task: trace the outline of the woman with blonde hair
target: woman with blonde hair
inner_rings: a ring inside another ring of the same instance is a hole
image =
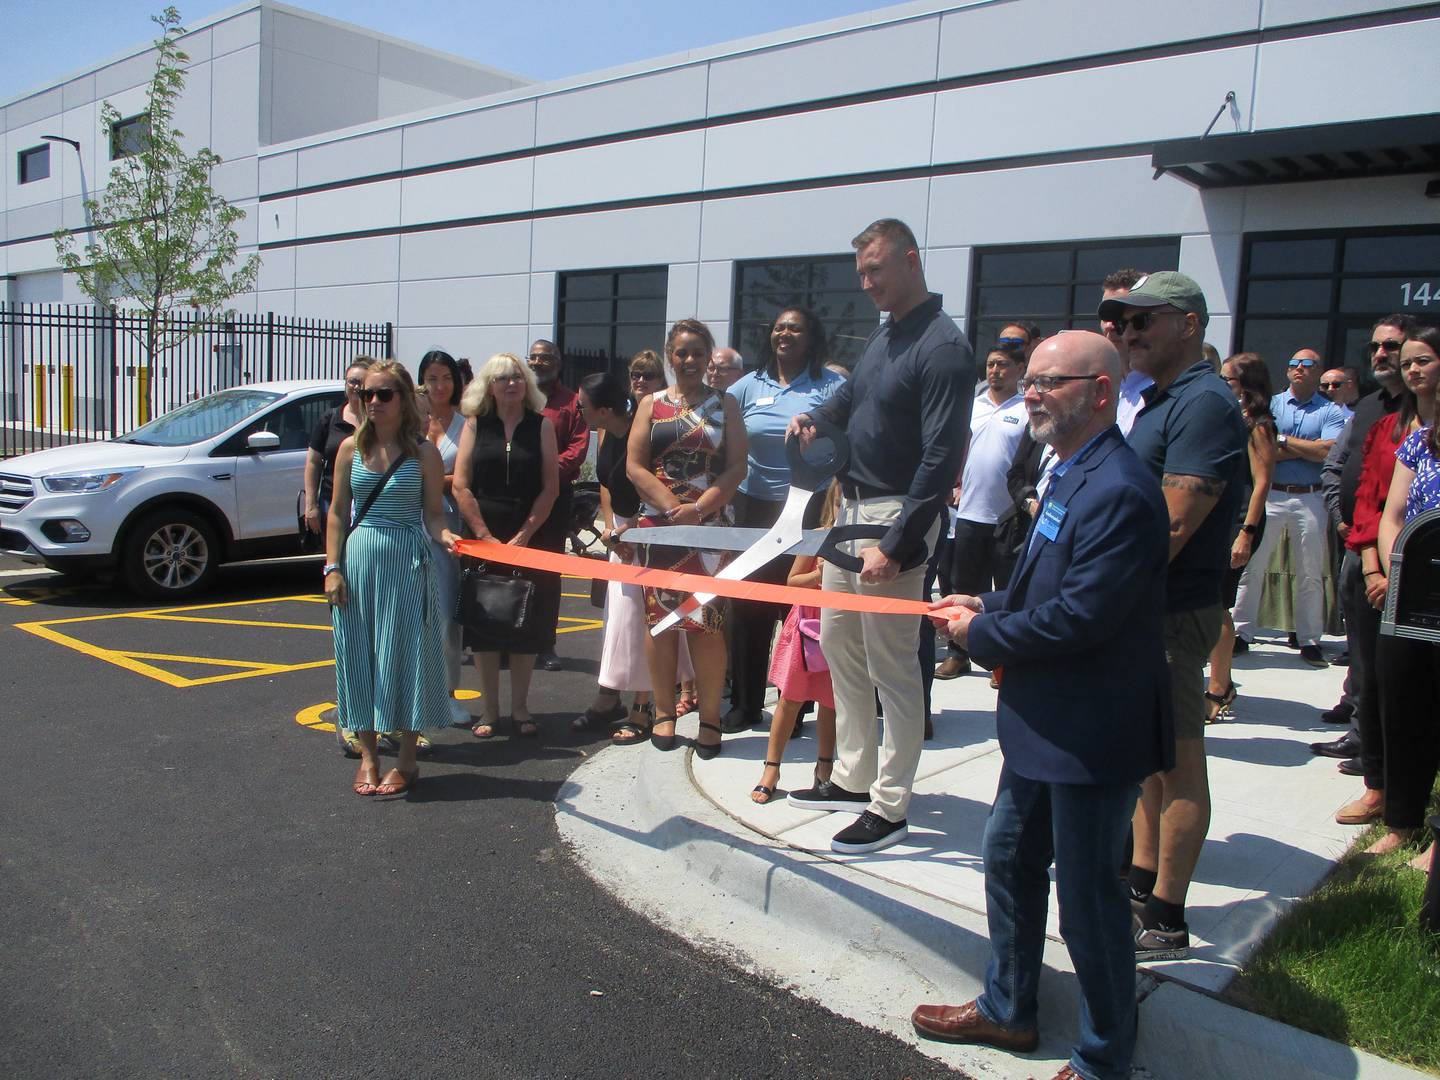
[[[446,526],[442,507],[443,467],[434,446],[420,441],[421,427],[413,382],[404,368],[393,360],[372,364],[357,395],[365,411],[356,434],[345,439],[337,452],[328,522],[324,584],[332,610],[336,663],[338,726],[356,733],[362,760],[352,788],[359,795],[397,795],[411,789],[419,779],[415,747],[421,729],[445,727],[450,721],[443,649],[446,614],[439,610],[432,538],[452,552],[456,538]],[[376,746],[380,732],[399,732],[398,763],[380,778]]]
[[[452,488],[467,536],[521,546],[553,549],[554,530],[564,531],[565,522],[549,520],[559,489],[557,444],[554,428],[542,412],[546,401],[529,366],[512,354],[498,354],[485,363],[462,396],[461,410],[468,419],[461,435]],[[481,681],[481,719],[471,731],[478,738],[490,738],[502,729],[498,705],[500,652],[509,653],[513,731],[520,736],[536,736],[539,730],[528,710],[528,692],[536,657],[547,629],[532,615],[520,628],[501,635],[466,626],[465,641],[474,654]],[[539,572],[522,570],[521,576],[537,582]]]

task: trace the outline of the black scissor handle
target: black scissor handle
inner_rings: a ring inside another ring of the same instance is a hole
[[[811,417],[817,440],[828,440],[831,445],[830,453],[819,462],[807,460],[798,436],[786,439],[786,450],[792,485],[806,491],[817,492],[829,481],[843,470],[848,463],[850,455],[850,443],[843,429],[827,421]],[[812,441],[811,450],[816,445]]]
[[[891,530],[889,525],[852,524],[832,528],[817,553],[818,557],[845,570],[858,573],[863,569],[863,562],[861,558],[838,549],[837,544],[861,540],[880,540]],[[907,571],[926,562],[929,554],[922,543],[901,563],[901,571]]]

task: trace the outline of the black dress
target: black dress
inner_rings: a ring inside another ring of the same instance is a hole
[[[543,487],[542,416],[526,410],[507,445],[502,419],[493,414],[476,418],[476,432],[471,461],[471,490],[476,498],[482,518],[494,539],[507,542],[521,529]],[[536,583],[536,594],[525,624],[517,631],[495,638],[465,627],[465,645],[475,651],[501,651],[531,655],[554,647],[555,624],[539,615],[545,608],[541,591],[552,586],[558,591],[559,576],[517,567],[521,575]],[[547,520],[531,539],[530,547],[542,548],[551,529]],[[491,563],[490,572],[509,573],[511,568]],[[473,536],[467,524],[466,536]]]

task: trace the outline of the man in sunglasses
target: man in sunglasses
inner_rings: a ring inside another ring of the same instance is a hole
[[[1337,367],[1327,370],[1322,374],[1319,385],[1320,393],[1343,409],[1347,419],[1353,414],[1353,408],[1359,397],[1356,370],[1349,367]]]
[[[1175,766],[1146,779],[1133,821],[1134,853],[1128,882],[1135,916],[1136,961],[1187,958],[1189,942],[1184,901],[1208,829],[1210,802],[1204,744],[1203,668],[1220,634],[1223,612],[1221,590],[1230,559],[1230,528],[1239,510],[1249,433],[1234,397],[1204,357],[1203,347],[1209,309],[1197,282],[1179,272],[1161,271],[1142,277],[1126,296],[1101,301],[1098,315],[1120,327],[1131,365],[1155,381],[1129,435],[1129,443],[1159,481],[1170,516],[1169,562],[1165,587],[1164,644],[1170,671],[1175,741]]]
[[[1341,563],[1338,592],[1346,624],[1347,648],[1350,660],[1342,702],[1321,716],[1329,722],[1350,723],[1351,728],[1337,740],[1313,743],[1310,748],[1315,754],[1340,758],[1340,771],[1366,777],[1367,797],[1343,807],[1336,818],[1343,824],[1364,824],[1379,818],[1380,803],[1375,795],[1383,786],[1377,690],[1374,672],[1374,657],[1380,615],[1368,601],[1359,554],[1347,548]],[[1321,467],[1324,497],[1338,535],[1344,540],[1350,532],[1363,462],[1363,443],[1374,424],[1382,417],[1399,409],[1404,387],[1399,365],[1400,349],[1414,323],[1411,317],[1394,313],[1377,321],[1367,347],[1379,389],[1356,402],[1354,416]]]
[[[1295,638],[1302,660],[1318,669],[1328,666],[1318,644],[1324,621],[1324,582],[1328,520],[1321,485],[1321,466],[1347,421],[1342,409],[1317,392],[1324,366],[1317,350],[1300,348],[1287,363],[1288,390],[1275,395],[1269,404],[1277,426],[1276,464],[1266,506],[1266,529],[1241,579],[1233,612],[1237,638],[1251,645],[1268,564],[1282,537],[1289,536],[1295,587],[1293,599]]]
[[[551,521],[568,523],[573,503],[573,487],[589,449],[589,429],[580,412],[576,393],[560,382],[560,352],[556,344],[545,339],[538,339],[531,345],[527,360],[540,390],[547,398],[543,413],[554,426],[558,450],[559,492],[551,512]],[[552,630],[558,623],[561,587],[559,575],[546,575],[542,581],[537,581],[536,615]],[[556,655],[553,634],[536,659],[536,665],[550,671],[560,670],[563,664]],[[550,528],[543,530],[547,536],[558,537],[561,551],[568,528]]]
[[[1144,407],[1144,391],[1154,384],[1148,375],[1131,368],[1122,328],[1115,321],[1101,319],[1101,331],[1116,349],[1121,361],[1124,378],[1118,390],[1116,422],[1123,435],[1128,435],[1140,410]],[[1102,301],[1123,298],[1145,275],[1134,268],[1124,268],[1108,274],[1102,282]]]
[[[1003,327],[996,340],[995,347],[1022,353],[1026,362],[1044,337],[1038,326],[1034,324],[1011,323]]]

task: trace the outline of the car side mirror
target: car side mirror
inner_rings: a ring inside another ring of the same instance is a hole
[[[258,431],[247,437],[247,447],[253,451],[260,452],[278,449],[280,445],[280,435],[267,431]]]

